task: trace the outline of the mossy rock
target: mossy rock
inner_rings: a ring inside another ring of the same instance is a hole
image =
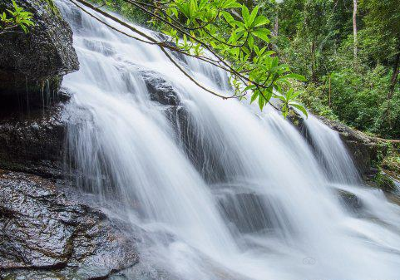
[[[26,11],[32,12],[34,25],[27,34],[18,29],[13,32],[0,35],[0,103],[4,104],[9,101],[14,97],[19,100],[23,97],[30,96],[30,101],[39,98],[43,92],[45,85],[50,85],[50,91],[58,90],[63,75],[78,70],[79,65],[77,56],[72,44],[72,32],[68,24],[63,20],[59,11],[52,0],[16,0],[15,2]],[[12,0],[0,1],[0,13],[4,12],[8,9],[12,9]]]
[[[396,190],[396,186],[394,182],[391,178],[390,176],[389,176],[385,173],[381,171],[375,176],[374,181],[376,183],[377,187],[388,193],[392,193]]]

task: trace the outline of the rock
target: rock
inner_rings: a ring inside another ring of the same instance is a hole
[[[217,196],[220,208],[228,221],[230,222],[232,227],[242,233],[253,233],[271,230],[274,228],[274,219],[276,222],[276,216],[274,216],[274,211],[270,205],[268,204],[270,199],[252,192],[224,192],[226,193],[221,193]],[[250,219],[247,217],[253,217]]]
[[[0,279],[24,279],[28,280],[55,279],[104,279],[115,272],[134,265],[138,260],[135,248],[136,241],[129,225],[120,221],[108,218],[105,214],[96,210],[87,203],[74,203],[80,196],[67,178],[64,178],[63,165],[65,146],[66,124],[64,120],[68,117],[63,110],[63,104],[61,103],[45,111],[39,110],[28,113],[19,113],[7,114],[0,119],[0,166],[9,170],[26,172],[25,173],[0,170]]]
[[[53,274],[43,278],[31,277],[14,279],[88,279],[105,277],[113,272],[121,270],[138,263],[138,257],[135,250],[134,240],[131,236],[129,225],[119,220],[112,220],[103,213],[88,206],[74,202],[70,199],[60,190],[62,186],[39,176],[0,170],[0,276],[9,277],[30,274],[35,275],[35,270],[39,276],[45,270]],[[80,275],[81,278],[72,278],[71,274]]]
[[[0,117],[0,167],[11,170],[22,171],[37,174],[48,177],[60,177],[62,174],[62,166],[64,145],[66,128],[62,116],[63,105],[61,103],[46,111],[36,110],[29,113],[20,113],[16,112]]]
[[[16,0],[16,3],[26,11],[33,13],[33,20],[35,25],[27,35],[17,29],[13,32],[0,35],[0,98],[5,102],[14,102],[18,101],[24,105],[29,102],[29,106],[38,105],[42,103],[41,97],[46,91],[51,94],[57,92],[61,83],[62,75],[78,70],[79,66],[77,55],[72,45],[72,32],[69,26],[62,18],[57,8],[51,0]],[[12,1],[2,1],[0,4],[0,13],[12,7]]]
[[[350,210],[351,210],[354,212],[358,212],[363,209],[364,206],[360,198],[359,198],[354,194],[350,192],[343,190],[337,190],[337,193],[341,202]]]
[[[176,106],[180,105],[180,99],[176,89],[174,89],[173,85],[164,79],[162,77],[159,73],[152,71],[141,71],[140,74],[145,83],[150,95],[151,100],[155,101],[163,105]]]

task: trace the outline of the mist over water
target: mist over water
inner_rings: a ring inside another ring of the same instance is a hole
[[[364,187],[350,158],[338,135],[312,116],[305,121],[309,142],[273,108],[267,108],[261,113],[257,107],[234,100],[224,101],[202,90],[180,72],[157,47],[138,42],[114,31],[85,14],[67,1],[59,1],[58,5],[74,32],[74,44],[80,60],[80,71],[66,76],[62,86],[74,95],[65,112],[69,116],[68,143],[70,157],[77,172],[77,184],[85,191],[93,193],[113,212],[127,218],[138,231],[138,248],[141,262],[126,273],[133,279],[208,280],[236,279],[253,280],[400,280],[400,208],[387,200],[381,191]],[[219,69],[189,58],[179,61],[202,84],[231,96],[226,74]],[[363,207],[356,212],[343,204],[342,193],[357,195]],[[167,102],[148,87],[149,83],[171,94]],[[143,29],[148,35],[157,36],[150,31]]]

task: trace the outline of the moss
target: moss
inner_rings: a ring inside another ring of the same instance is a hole
[[[58,18],[62,18],[62,16],[59,10],[55,4],[53,0],[34,0],[36,1],[31,1],[33,4],[38,5],[44,5],[45,8],[54,15],[58,17]]]
[[[386,152],[381,156],[381,160],[379,164],[380,167],[388,174],[392,177],[398,180],[400,180],[400,151],[399,147],[397,143],[387,143],[386,146]]]
[[[377,187],[388,193],[391,193],[395,191],[396,190],[396,186],[391,177],[384,173],[384,172],[380,172],[375,176],[374,181],[377,185]]]
[[[378,168],[382,166],[382,163],[385,158],[388,154],[388,152],[390,149],[390,144],[386,142],[382,141],[377,141],[376,149],[373,157],[372,158],[372,166],[376,167]]]
[[[392,148],[391,148],[388,153],[388,154],[382,161],[382,167],[386,169],[399,174],[400,176],[400,154],[396,149]]]
[[[61,14],[59,10],[56,6],[54,2],[52,1],[54,0],[46,0],[46,1],[48,5],[49,11],[50,11],[55,15],[61,18]]]
[[[287,117],[290,122],[292,122],[292,124],[298,128],[300,128],[302,125],[303,120],[299,114],[297,114],[294,110],[290,110],[288,115]]]

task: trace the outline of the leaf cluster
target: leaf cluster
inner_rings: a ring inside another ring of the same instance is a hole
[[[229,73],[231,85],[234,89],[236,98],[250,98],[252,102],[257,102],[261,110],[273,97],[283,101],[281,109],[285,117],[290,108],[294,107],[307,114],[305,109],[297,100],[299,93],[293,94],[290,83],[295,80],[305,81],[303,76],[292,73],[288,65],[280,63],[277,54],[269,48],[270,38],[269,21],[265,16],[260,14],[260,8],[256,5],[251,11],[245,4],[241,4],[235,0],[175,0],[167,2],[156,1],[157,12],[155,16],[155,22],[162,25],[164,33],[169,35],[181,51],[188,55],[193,56],[223,69]],[[211,57],[205,54],[211,52]]]
[[[29,33],[29,28],[35,24],[32,20],[33,14],[24,10],[22,7],[18,6],[14,0],[12,2],[13,9],[8,9],[0,15],[0,34],[10,32],[18,27],[22,29],[24,33]]]

